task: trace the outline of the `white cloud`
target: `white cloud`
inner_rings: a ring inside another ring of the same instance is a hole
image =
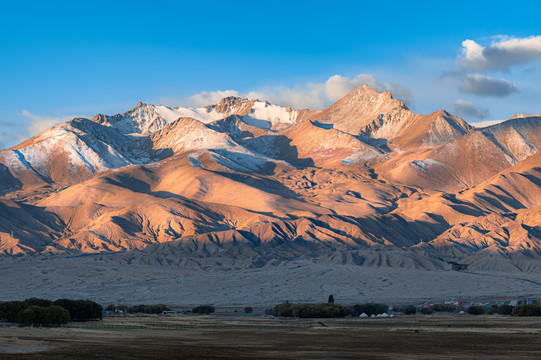
[[[470,102],[465,100],[459,99],[452,106],[454,112],[458,115],[464,118],[486,119],[489,113],[488,109],[482,109],[477,107]]]
[[[518,64],[532,61],[541,58],[541,36],[532,36],[525,38],[517,38],[502,36],[497,36],[489,46],[484,47],[473,40],[468,39],[462,42],[463,50],[462,48],[463,57],[459,57],[458,61],[467,69],[482,71],[498,70],[507,71],[513,66]]]
[[[184,106],[199,107],[205,106],[217,103],[223,98],[229,96],[236,96],[253,99],[267,100],[272,103],[284,106],[290,106],[295,109],[323,109],[361,85],[365,84],[378,91],[391,91],[393,95],[403,100],[408,100],[411,96],[411,92],[407,89],[397,84],[391,83],[384,83],[380,81],[372,74],[360,74],[353,78],[350,78],[339,75],[334,75],[322,83],[317,83],[309,82],[304,85],[298,85],[294,87],[267,87],[257,90],[242,93],[235,90],[215,91],[204,91],[184,99],[175,101],[171,99],[162,98],[161,102],[168,105],[176,105],[180,104]]]
[[[222,99],[226,97],[233,96],[237,97],[241,95],[235,90],[226,90],[224,91],[204,91],[189,97],[184,101],[193,107],[203,107],[212,104],[218,103]]]
[[[30,119],[30,122],[26,129],[30,135],[34,135],[53,126],[67,121],[73,119],[73,116],[43,116],[34,114],[26,110],[22,110],[22,115]]]
[[[465,93],[469,93],[480,96],[484,96],[505,97],[518,90],[514,84],[504,79],[496,79],[480,74],[468,74],[461,78],[460,91]]]
[[[296,86],[292,88],[284,87],[267,87],[260,90],[247,93],[245,97],[253,99],[267,100],[272,103],[284,106],[290,106],[295,109],[302,109],[306,108],[311,109],[321,109],[329,105],[329,100],[325,95],[325,88],[323,84],[313,83],[310,82],[304,86]]]

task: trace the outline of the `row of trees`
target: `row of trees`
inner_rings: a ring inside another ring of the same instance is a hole
[[[346,307],[335,303],[309,304],[297,304],[286,302],[267,310],[265,314],[282,317],[319,318],[342,317],[350,315],[356,317],[364,313],[369,316],[380,314],[387,312],[389,308],[387,304],[372,303],[358,304],[350,307]],[[494,314],[520,316],[541,316],[541,304],[525,304],[516,306],[506,305],[494,305],[489,307],[483,306],[474,306],[464,307],[452,304],[436,304],[420,309],[421,314],[426,314],[463,311],[473,315]],[[408,315],[417,313],[417,308],[412,305],[406,305],[399,307],[394,310]]]
[[[82,321],[99,320],[102,316],[102,306],[90,300],[82,300],[60,299],[53,301],[46,299],[34,298],[30,298],[23,301],[13,301],[0,303],[0,320],[28,325],[55,325],[64,324],[71,320],[76,321]]]

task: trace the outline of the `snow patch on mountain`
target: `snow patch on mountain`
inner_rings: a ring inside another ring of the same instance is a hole
[[[172,108],[161,105],[154,107],[158,115],[169,123],[173,122],[177,119],[181,117],[189,117],[200,121],[204,123],[209,123],[223,118],[223,115],[213,110],[209,111],[205,108],[190,108],[176,107]]]
[[[267,102],[256,101],[250,113],[244,117],[244,121],[249,125],[258,127],[264,129],[280,130],[292,126],[296,123],[297,112],[283,107],[271,104]]]

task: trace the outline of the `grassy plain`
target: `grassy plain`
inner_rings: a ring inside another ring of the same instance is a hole
[[[446,315],[402,316],[385,319],[269,319],[254,315],[232,313],[206,316],[183,315],[107,317],[104,322],[65,328],[30,328],[0,327],[0,359],[120,359],[364,359],[541,359],[541,319],[497,316]]]

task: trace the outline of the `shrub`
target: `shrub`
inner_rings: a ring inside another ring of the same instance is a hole
[[[253,308],[248,306],[249,307],[245,307],[244,310],[245,313],[250,314],[253,312]]]
[[[405,314],[405,315],[409,315],[416,314],[417,310],[415,306],[411,305],[406,305],[401,308],[401,312]]]
[[[288,302],[284,303],[275,305],[273,309],[271,311],[271,315],[282,317],[293,317],[293,310],[294,304],[292,304]]]
[[[430,307],[423,307],[420,311],[421,313],[426,315],[427,314],[432,314],[434,311],[433,307],[429,306]]]
[[[502,305],[498,307],[497,312],[498,314],[503,315],[511,315],[514,308],[512,305]]]
[[[486,308],[482,306],[470,306],[468,309],[468,313],[472,315],[481,315],[486,313]]]
[[[199,306],[192,309],[192,313],[205,314],[215,313],[215,309],[213,306],[207,305],[201,305],[203,306]]]
[[[364,313],[370,316],[384,313],[388,310],[389,306],[387,304],[371,303],[367,303],[363,304],[358,304],[351,307],[351,315],[356,317]]]
[[[77,300],[63,299],[59,299],[54,302],[54,305],[60,306],[69,311],[71,320],[76,321],[84,321],[99,320],[102,318],[102,314],[103,310],[102,306],[90,300]]]
[[[70,320],[68,311],[60,306],[53,305],[48,307],[32,306],[29,307],[20,312],[19,313],[16,318],[16,322],[20,324],[27,325],[55,325],[66,324]]]

